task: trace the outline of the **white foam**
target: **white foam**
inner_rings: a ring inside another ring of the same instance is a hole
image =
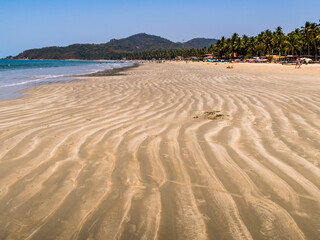
[[[0,85],[0,88],[7,87],[11,87],[16,86],[23,85],[31,83],[36,82],[47,79],[51,79],[65,76],[63,75],[58,75],[52,76],[52,75],[50,76],[44,76],[41,78],[39,78],[31,80],[20,82],[9,84],[4,85]]]

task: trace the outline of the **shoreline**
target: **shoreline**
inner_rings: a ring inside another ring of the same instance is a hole
[[[92,73],[88,74],[80,75],[74,75],[71,77],[96,77],[101,76],[99,77],[106,76],[114,76],[118,75],[122,72],[125,72],[133,68],[139,67],[140,64],[138,63],[133,63],[133,65],[131,66],[124,66],[124,67],[108,69]]]
[[[29,90],[28,89],[39,86],[66,83],[74,82],[79,81],[85,81],[84,77],[105,76],[113,76],[119,74],[128,70],[131,68],[138,67],[140,63],[133,63],[133,65],[131,66],[126,66],[115,68],[103,70],[88,74],[70,75],[66,75],[59,77],[61,78],[65,78],[65,80],[61,80],[57,79],[57,82],[51,81],[53,82],[47,82],[44,80],[35,85],[31,86],[28,86],[15,90],[12,91],[12,96],[8,96],[3,98],[0,98],[0,101],[6,101],[13,100],[21,98],[23,98],[25,94],[24,93]],[[14,86],[11,87],[14,88]],[[69,80],[66,79],[71,79]]]

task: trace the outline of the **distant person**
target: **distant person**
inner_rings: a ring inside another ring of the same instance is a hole
[[[296,60],[296,64],[295,68],[299,69],[301,67],[301,63],[300,59],[298,59]]]

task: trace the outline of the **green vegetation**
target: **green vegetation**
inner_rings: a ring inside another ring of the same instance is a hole
[[[205,47],[201,49],[193,49],[195,48],[189,49],[170,50],[160,51],[153,51],[145,52],[129,53],[124,55],[123,57],[129,60],[138,59],[145,59],[150,60],[154,58],[157,59],[173,59],[179,56],[182,57],[189,57],[193,56],[197,57],[201,57],[209,52],[213,49],[213,43],[208,49]]]
[[[274,32],[267,30],[262,32],[256,36],[250,37],[243,35],[241,38],[236,32],[229,38],[223,37],[217,41],[215,45],[211,45],[209,48],[195,49],[189,49],[187,50],[181,49],[173,51],[159,51],[140,53],[128,54],[127,59],[145,59],[160,58],[171,59],[179,56],[188,57],[202,57],[206,54],[213,54],[214,57],[226,59],[235,58],[251,58],[254,56],[277,55],[285,56],[289,55],[296,56],[305,56],[310,57],[317,61],[320,51],[320,24],[307,22],[299,30],[298,28],[286,35],[283,32],[281,27],[277,27]]]
[[[236,33],[232,35],[232,37],[227,39],[223,37],[219,40],[212,50],[212,52],[216,57],[225,58],[232,58],[235,52],[237,56],[243,57],[248,55],[253,56],[276,55],[292,55],[299,56],[306,55],[310,57],[313,56],[316,60],[318,59],[320,43],[320,25],[315,23],[306,22],[304,26],[299,29],[295,29],[295,30],[286,35],[283,32],[281,27],[277,27],[275,31],[273,32],[269,30],[264,31],[254,37],[249,37],[245,35],[239,37]]]

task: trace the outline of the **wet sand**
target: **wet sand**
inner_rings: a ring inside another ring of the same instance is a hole
[[[24,98],[0,102],[0,239],[273,239],[320,239],[320,66],[310,66],[295,70],[293,66],[241,64],[236,64],[233,69],[227,69],[225,64],[218,65],[174,63],[155,64],[149,63],[114,76],[97,76],[85,81],[35,87],[29,90]]]

